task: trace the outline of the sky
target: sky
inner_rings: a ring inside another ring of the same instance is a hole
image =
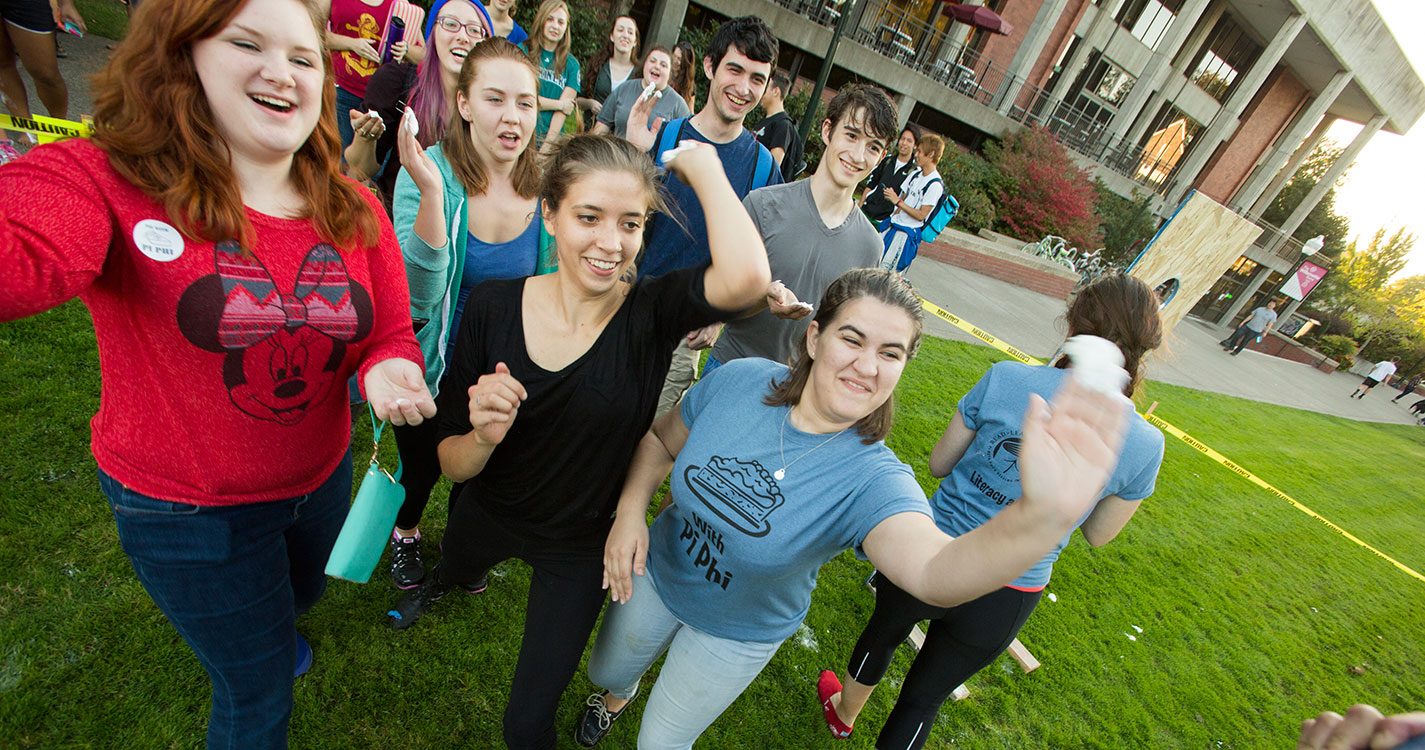
[[[1337,191],[1336,210],[1350,220],[1352,234],[1363,247],[1378,228],[1386,228],[1388,237],[1398,228],[1405,227],[1417,236],[1416,246],[1400,276],[1425,274],[1425,214],[1419,204],[1425,195],[1420,180],[1425,177],[1425,116],[1403,136],[1381,131],[1374,136],[1348,172],[1345,184]],[[1425,79],[1425,5],[1425,0],[1372,0],[1418,74]],[[1344,146],[1353,139],[1362,127],[1359,123],[1338,121],[1327,134]]]

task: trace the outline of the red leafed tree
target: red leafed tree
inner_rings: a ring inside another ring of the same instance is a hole
[[[1097,197],[1091,174],[1076,164],[1066,149],[1044,130],[1026,128],[1006,135],[1000,143],[986,146],[986,155],[999,171],[992,194],[996,204],[998,229],[1026,241],[1037,240],[1047,235],[1057,235],[1066,239],[1072,246],[1087,250],[1099,248],[1102,238],[1099,221],[1095,213]]]

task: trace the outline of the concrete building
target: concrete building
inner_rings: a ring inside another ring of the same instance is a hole
[[[837,23],[844,21],[844,36],[830,78],[832,87],[854,78],[878,84],[896,96],[903,120],[914,121],[975,149],[984,140],[1027,125],[1046,127],[1119,195],[1152,194],[1155,213],[1164,218],[1194,188],[1263,225],[1263,234],[1193,312],[1227,324],[1270,290],[1301,258],[1300,243],[1290,237],[1343,170],[1379,130],[1403,134],[1425,113],[1425,86],[1372,4],[1362,0],[966,0],[963,4],[988,6],[1013,27],[1007,36],[955,22],[945,12],[946,0],[654,0],[648,17],[649,39],[671,45],[689,22],[747,15],[761,16],[783,41],[780,65],[814,77]],[[1279,228],[1257,218],[1338,118],[1364,125],[1322,183]]]

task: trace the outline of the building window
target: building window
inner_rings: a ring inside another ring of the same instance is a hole
[[[1122,68],[1105,57],[1100,57],[1093,66],[1086,81],[1085,91],[1092,94],[1106,103],[1114,106],[1121,105],[1137,79]]]
[[[1066,46],[1055,63],[1052,73],[1043,86],[1044,91],[1053,91],[1062,77],[1069,74],[1065,67],[1082,41],[1082,37],[1074,36]]]
[[[1134,175],[1135,179],[1154,187],[1165,185],[1189,151],[1204,127],[1170,103],[1165,103],[1151,123],[1139,144],[1142,150]]]
[[[1127,0],[1120,9],[1116,21],[1133,36],[1151,49],[1156,50],[1182,7],[1184,0]]]
[[[1225,102],[1246,70],[1250,69],[1262,50],[1261,46],[1251,39],[1235,21],[1225,15],[1217,24],[1195,59],[1190,77],[1192,82],[1219,102]]]

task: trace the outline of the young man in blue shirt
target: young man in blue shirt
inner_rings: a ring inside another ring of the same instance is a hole
[[[630,141],[651,152],[656,162],[664,128],[679,127],[675,141],[696,140],[715,145],[727,178],[741,198],[752,190],[759,155],[767,151],[744,126],[745,117],[761,100],[773,70],[778,51],[778,41],[763,21],[751,15],[726,21],[713,36],[702,70],[709,80],[709,95],[702,109],[691,118],[665,123],[650,119],[653,100],[641,100],[630,112],[627,136]],[[666,180],[671,214],[657,217],[645,236],[645,251],[638,265],[639,274],[656,276],[709,261],[706,221],[694,192],[671,174]],[[698,351],[712,345],[722,326],[716,325],[690,332],[675,354],[658,408],[660,414],[674,406],[696,376]],[[774,164],[765,183],[783,182]]]

